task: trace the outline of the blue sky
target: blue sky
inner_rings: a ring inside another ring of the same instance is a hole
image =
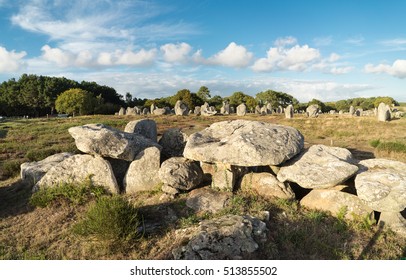
[[[172,95],[184,87],[196,92],[202,84],[207,86],[213,95],[228,96],[237,91],[242,91],[253,96],[260,91],[271,89],[289,93],[303,103],[315,98],[325,101],[332,101],[356,97],[390,96],[399,101],[406,101],[406,1],[342,0],[308,0],[304,1],[242,0],[109,1],[105,0],[38,0],[14,1],[0,0],[0,82],[25,73],[54,76],[62,76],[79,81],[88,80],[113,87],[121,94],[128,92],[139,98],[153,98]]]

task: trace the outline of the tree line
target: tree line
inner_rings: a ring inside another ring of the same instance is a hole
[[[367,110],[375,108],[382,102],[391,105],[399,105],[397,101],[390,97],[355,98],[324,103],[320,100],[314,99],[306,103],[301,103],[291,95],[286,93],[270,90],[259,92],[253,97],[240,91],[236,92],[224,98],[218,95],[211,96],[210,90],[205,86],[201,86],[195,94],[188,89],[182,89],[171,96],[152,99],[142,99],[134,97],[128,92],[123,96],[118,94],[114,88],[85,81],[79,82],[62,77],[53,77],[23,74],[18,80],[13,78],[0,84],[0,115],[11,116],[27,116],[35,117],[58,113],[65,113],[75,115],[98,114],[113,114],[118,111],[120,107],[149,107],[153,104],[159,107],[174,107],[177,100],[182,100],[192,110],[195,106],[200,106],[207,102],[219,111],[224,101],[235,107],[244,102],[250,111],[254,111],[256,106],[263,106],[270,103],[272,108],[285,107],[292,104],[295,110],[305,110],[310,104],[317,104],[322,111],[339,110],[348,111],[350,106]]]

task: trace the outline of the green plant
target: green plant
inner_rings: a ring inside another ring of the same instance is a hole
[[[50,205],[54,202],[61,199],[69,202],[75,204],[82,204],[87,201],[88,201],[93,197],[98,197],[102,196],[106,192],[104,188],[100,186],[94,186],[86,181],[81,184],[71,184],[63,183],[58,186],[49,188],[44,188],[34,193],[30,199],[30,205],[44,208]]]
[[[379,139],[373,139],[369,141],[369,145],[375,148],[377,148],[380,144],[381,143]]]
[[[75,225],[73,230],[77,234],[85,236],[93,236],[102,241],[106,241],[114,243],[118,241],[130,241],[140,237],[140,226],[141,224],[138,215],[137,209],[124,198],[117,195],[111,196],[102,196],[90,207],[82,221]]]
[[[23,161],[18,159],[16,160],[12,160],[3,162],[2,171],[1,173],[0,171],[0,176],[2,175],[7,178],[13,177],[18,175],[20,171],[20,166],[22,162]]]

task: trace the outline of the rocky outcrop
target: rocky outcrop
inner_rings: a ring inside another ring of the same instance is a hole
[[[22,180],[27,183],[31,185],[35,185],[52,167],[58,164],[73,155],[70,153],[60,153],[48,157],[43,160],[36,162],[26,162],[20,165],[21,170],[20,175]]]
[[[337,190],[326,190],[313,190],[303,198],[299,201],[301,205],[310,209],[315,209],[324,211],[328,211],[335,216],[344,214],[346,219],[362,218],[368,216],[373,218],[373,210],[364,203],[355,195],[347,193]]]
[[[151,140],[155,142],[157,142],[157,126],[155,121],[151,119],[142,119],[138,120],[130,121],[126,126],[124,130],[124,132],[131,133],[133,133],[144,136],[146,138]]]
[[[154,189],[160,182],[158,174],[160,167],[160,150],[155,147],[150,147],[140,152],[136,157],[131,163],[125,176],[124,181],[124,186],[125,192],[130,194],[135,193],[142,191],[148,191]]]
[[[172,252],[175,259],[194,260],[221,260],[231,259],[236,260],[241,259],[254,252],[258,249],[260,244],[266,240],[266,235],[267,231],[266,224],[258,219],[250,216],[227,215],[222,217],[211,220],[206,220],[201,222],[198,228],[189,235],[187,244],[173,250]]]
[[[166,157],[168,158],[173,157],[181,157],[183,154],[184,149],[188,138],[187,134],[183,133],[180,128],[173,128],[166,130],[159,141],[159,143],[162,147],[162,154]]]
[[[119,193],[120,189],[118,185],[111,166],[109,162],[98,156],[86,155],[74,155],[64,160],[50,169],[34,187],[33,191],[35,191],[41,188],[54,187],[58,187],[58,185],[65,183],[82,183],[86,180],[90,180],[92,184],[105,187],[108,192],[115,193]]]
[[[81,126],[73,127],[68,130],[71,135],[75,140],[76,145],[79,150],[85,153],[99,155],[104,157],[108,157],[130,161],[134,160],[135,156],[144,149],[150,147],[154,147],[161,148],[158,144],[149,139],[148,139],[141,135],[130,133],[120,131],[102,124],[88,124]]]
[[[384,159],[367,159],[359,162],[360,170],[355,179],[355,187],[359,198],[376,211],[385,212],[400,212],[406,208],[406,164],[401,162]]]
[[[321,145],[314,145],[290,162],[283,165],[277,175],[278,180],[282,182],[288,181],[298,183],[302,188],[315,189],[331,188],[342,183],[354,175],[358,171],[358,167],[351,162],[353,161],[351,152],[344,148],[332,147]]]
[[[197,162],[181,157],[173,157],[163,162],[159,171],[159,177],[164,184],[173,188],[180,190],[190,190],[197,187],[201,183],[203,179],[203,172],[201,168]]]
[[[251,173],[244,175],[241,181],[241,189],[249,191],[253,191],[262,197],[269,198],[276,198],[274,197],[285,199],[294,199],[295,195],[289,185],[282,183],[274,176],[270,173],[263,172],[261,173]]]
[[[277,165],[293,157],[301,151],[304,145],[304,140],[302,134],[297,130],[291,127],[283,126],[263,122],[240,120],[214,123],[202,131],[190,135],[184,151],[184,157],[194,160],[211,163],[225,163],[240,166],[254,166]]]

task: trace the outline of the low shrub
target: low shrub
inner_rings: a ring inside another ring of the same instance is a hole
[[[90,207],[83,220],[74,226],[74,233],[85,236],[93,236],[102,241],[114,242],[119,241],[129,241],[140,237],[140,226],[141,224],[137,213],[137,209],[124,198],[120,196],[115,195],[113,196],[103,196],[96,200],[96,202]]]
[[[94,186],[89,182],[84,182],[81,184],[69,184],[65,183],[55,187],[49,188],[45,188],[41,189],[33,194],[30,199],[30,204],[33,206],[40,207],[44,208],[59,200],[64,200],[70,203],[77,204],[82,204],[88,201],[94,197],[98,197],[102,196],[106,192],[104,188],[100,186]]]

